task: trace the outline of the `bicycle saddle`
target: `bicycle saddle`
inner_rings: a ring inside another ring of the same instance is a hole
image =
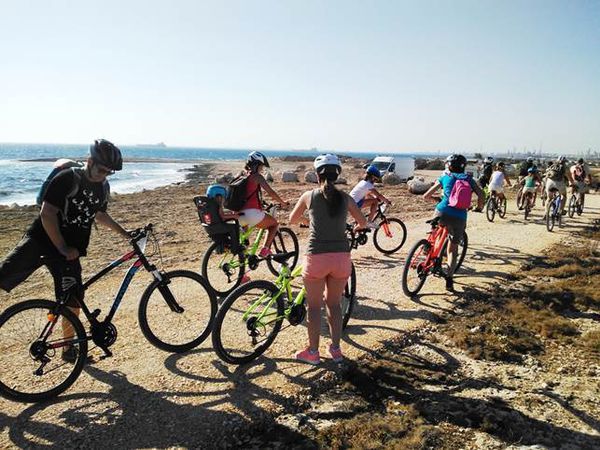
[[[295,256],[297,252],[288,252],[284,253],[279,253],[273,254],[269,257],[278,263],[283,264],[285,264],[287,260]]]
[[[427,224],[431,224],[432,226],[433,227],[438,225],[440,220],[440,217],[434,217],[434,218],[427,221],[426,222]]]

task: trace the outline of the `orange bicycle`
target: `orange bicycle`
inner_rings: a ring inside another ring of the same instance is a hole
[[[447,252],[449,240],[447,228],[438,222],[441,218],[437,217],[428,221],[432,228],[428,235],[427,239],[422,239],[415,244],[409,252],[403,269],[402,280],[402,288],[404,293],[410,297],[415,295],[420,291],[424,284],[426,279],[430,273],[436,276],[445,277],[442,267],[442,263],[447,256]],[[459,243],[458,255],[459,255],[455,271],[458,271],[462,264],[466,255],[468,244],[468,237],[465,231],[462,241]]]

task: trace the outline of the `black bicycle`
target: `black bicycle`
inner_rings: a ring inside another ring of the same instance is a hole
[[[491,191],[490,197],[488,199],[485,206],[486,210],[486,216],[489,222],[493,222],[495,216],[497,212],[500,218],[504,218],[506,214],[507,205],[507,201],[505,197],[501,199],[500,198],[495,191]]]
[[[392,254],[398,251],[406,242],[407,232],[406,226],[400,219],[392,217],[386,217],[385,213],[388,205],[382,202],[378,203],[378,211],[373,220],[374,222],[379,220],[373,234],[373,243],[377,250],[384,254]],[[368,241],[368,235],[371,231],[371,229],[360,230],[356,233],[350,224],[347,224],[346,231],[346,235],[351,245],[351,248],[355,249],[360,245],[365,245]]]
[[[10,307],[0,315],[0,394],[8,399],[27,402],[37,402],[57,396],[73,384],[80,374],[86,361],[89,340],[104,351],[104,357],[113,356],[109,348],[117,340],[117,330],[112,320],[135,274],[142,267],[152,275],[154,279],[145,290],[140,301],[138,315],[141,330],[150,343],[163,350],[171,352],[182,352],[192,349],[204,341],[210,333],[217,306],[216,299],[206,281],[195,272],[184,270],[164,272],[149,262],[145,252],[148,239],[154,237],[152,223],[145,227],[132,232],[131,243],[133,250],[111,263],[83,284],[85,289],[125,262],[135,260],[124,277],[109,312],[103,320],[98,320],[101,310],[90,311],[84,300],[79,301],[80,307],[90,324],[89,333],[85,330],[79,318],[66,304],[71,292],[67,291],[64,296],[56,301],[37,299],[20,302]],[[155,237],[153,254],[161,252]]]

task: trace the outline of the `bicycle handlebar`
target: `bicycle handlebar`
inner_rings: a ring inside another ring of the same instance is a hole
[[[134,244],[141,240],[141,239],[145,237],[153,231],[153,224],[149,223],[142,228],[138,228],[130,231],[129,233],[131,237],[130,244]]]

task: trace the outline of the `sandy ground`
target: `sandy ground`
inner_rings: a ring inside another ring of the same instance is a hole
[[[188,354],[172,355],[158,350],[146,341],[137,324],[138,300],[151,277],[144,273],[135,278],[114,321],[120,334],[112,349],[114,357],[100,360],[98,348],[90,352],[95,357],[72,387],[53,402],[34,405],[19,404],[0,399],[0,447],[43,447],[53,445],[90,448],[116,446],[123,448],[174,447],[218,447],[233,443],[231,435],[269,413],[281,411],[301,392],[306,392],[318,380],[335,375],[337,367],[327,359],[317,368],[293,361],[292,354],[306,343],[306,331],[303,325],[284,329],[269,350],[253,364],[239,367],[222,363],[211,349],[210,339]],[[446,294],[441,279],[428,279],[419,298],[410,300],[401,293],[400,278],[404,259],[413,242],[425,236],[428,227],[424,222],[434,207],[400,186],[382,188],[395,201],[390,216],[402,217],[408,228],[408,240],[399,253],[389,256],[380,255],[370,241],[353,254],[358,276],[358,303],[343,340],[343,348],[348,359],[359,358],[400,333],[422,327],[434,320],[437,312],[451,309],[464,286],[488,286],[503,281],[524,262],[598,216],[600,211],[600,196],[588,195],[585,215],[565,220],[563,228],[548,233],[541,220],[539,204],[526,223],[511,201],[506,218],[490,224],[483,214],[470,214],[468,229],[470,244],[464,268],[456,281],[458,294]],[[190,197],[204,189],[193,182],[135,194],[117,196],[109,211],[128,228],[152,221],[158,226],[164,269],[185,268],[198,271],[203,252],[210,243],[199,227]],[[91,273],[124,252],[127,246],[104,229],[94,233],[89,257],[85,260],[84,273]],[[0,254],[6,253],[19,239],[26,225],[36,213],[34,209],[0,210]],[[10,294],[0,293],[3,308],[25,298],[51,298],[52,286],[49,276],[42,269]],[[121,271],[90,290],[87,297],[92,305],[106,311],[123,275]],[[285,184],[277,180],[273,187],[292,201],[312,186],[305,183]],[[345,167],[349,190],[358,177],[359,169]],[[252,279],[271,278],[266,269],[259,269]],[[209,169],[211,175],[229,170],[221,165]],[[303,246],[307,230],[296,228]],[[274,169],[276,181],[284,165],[279,163]],[[326,355],[327,338],[321,344],[321,355]],[[584,424],[573,423],[572,427],[587,431]],[[303,163],[286,163],[285,167],[295,167]]]

